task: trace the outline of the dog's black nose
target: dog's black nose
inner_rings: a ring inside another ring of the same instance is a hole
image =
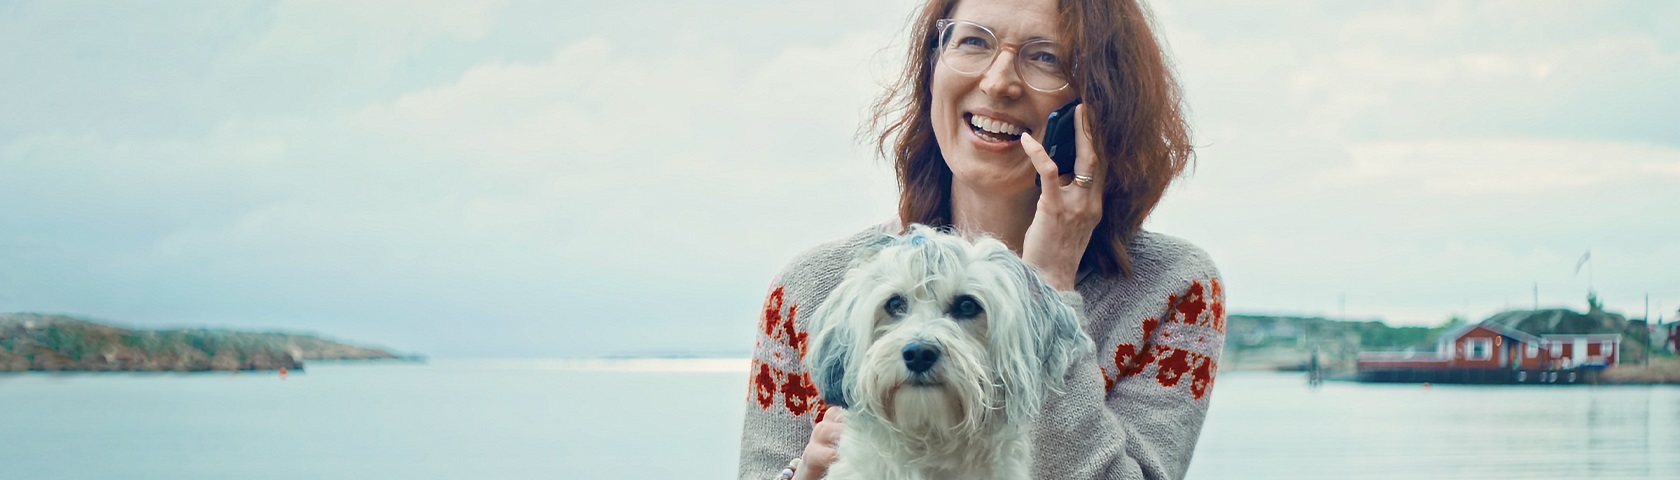
[[[907,368],[914,373],[924,373],[930,370],[940,357],[940,350],[935,346],[918,342],[914,342],[905,346],[902,351],[903,357]]]

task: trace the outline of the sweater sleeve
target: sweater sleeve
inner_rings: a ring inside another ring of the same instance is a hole
[[[847,238],[820,245],[797,256],[773,279],[756,326],[754,352],[750,364],[738,473],[739,478],[745,480],[774,479],[791,459],[802,455],[815,424],[827,407],[802,363],[808,347],[808,318],[839,281],[859,245],[879,234],[875,227]]]
[[[825,408],[802,363],[808,335],[796,321],[801,305],[790,302],[790,291],[777,280],[768,295],[758,323],[756,344],[750,364],[748,391],[741,444],[738,477],[743,480],[772,480],[790,460],[801,455],[808,441],[817,416]]]
[[[1207,411],[1217,362],[1224,343],[1223,289],[1217,271],[1207,262],[1204,268],[1194,269],[1167,298],[1151,301],[1141,312],[1156,312],[1160,315],[1142,320],[1119,318],[1105,306],[1087,305],[1079,292],[1063,292],[1064,300],[1084,314],[1088,332],[1109,322],[1117,331],[1099,340],[1096,354],[1073,365],[1062,392],[1050,397],[1036,425],[1034,478],[1103,479],[1182,479],[1186,472]]]

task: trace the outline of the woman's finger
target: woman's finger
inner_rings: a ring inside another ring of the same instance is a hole
[[[1023,133],[1021,137],[1022,146],[1039,175],[1042,187],[1041,201],[1048,200],[1052,202],[1060,201],[1060,188],[1063,184],[1056,165],[1040,143],[1028,133]]]
[[[823,424],[817,426],[813,434],[813,442],[819,445],[830,446],[837,445],[841,434],[841,429],[836,426],[827,424]]]
[[[1074,112],[1076,128],[1076,146],[1075,173],[1092,177],[1092,188],[1098,192],[1102,192],[1102,187],[1107,173],[1104,169],[1105,165],[1098,161],[1095,154],[1091,133],[1086,114],[1086,105],[1080,103]]]

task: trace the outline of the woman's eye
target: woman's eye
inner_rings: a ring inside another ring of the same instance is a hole
[[[1033,54],[1028,60],[1037,64],[1041,64],[1048,67],[1055,67],[1059,62],[1059,58],[1054,54],[1041,52]]]
[[[900,295],[894,295],[887,300],[883,308],[884,311],[890,316],[899,316],[903,314],[907,311],[907,306],[905,301]]]
[[[990,42],[981,37],[971,36],[960,38],[958,44],[960,47],[977,49],[990,49]]]
[[[959,319],[970,319],[976,317],[984,311],[979,302],[971,296],[964,295],[957,298],[953,303],[951,310],[952,317]]]

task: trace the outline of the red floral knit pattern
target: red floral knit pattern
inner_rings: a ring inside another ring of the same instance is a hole
[[[1203,399],[1213,383],[1217,369],[1216,360],[1206,354],[1183,348],[1155,344],[1156,334],[1163,324],[1163,320],[1150,318],[1140,324],[1139,344],[1125,343],[1117,346],[1113,357],[1114,375],[1104,372],[1106,389],[1112,390],[1119,379],[1144,374],[1148,367],[1155,366],[1154,380],[1162,387],[1171,388],[1187,382],[1190,393],[1197,400]],[[1205,285],[1200,281],[1194,281],[1183,295],[1169,295],[1166,322],[1209,328],[1221,334],[1225,331],[1224,291],[1218,279],[1214,278]],[[1160,332],[1159,338],[1167,338],[1170,333]],[[1197,337],[1197,342],[1207,342],[1207,337]],[[1223,345],[1214,345],[1208,348],[1217,349]]]
[[[794,416],[802,416],[815,411],[819,416],[826,406],[807,372],[792,374],[754,357],[750,369],[752,376],[752,399],[761,408],[767,410],[781,406]],[[808,332],[798,330],[794,324],[799,306],[785,304],[784,288],[778,285],[767,298],[760,321],[759,329],[771,340],[787,346],[799,353],[793,362],[802,362],[807,350]],[[787,364],[789,359],[782,358],[781,349],[770,349],[773,359],[782,364]],[[782,401],[776,402],[779,393]]]

